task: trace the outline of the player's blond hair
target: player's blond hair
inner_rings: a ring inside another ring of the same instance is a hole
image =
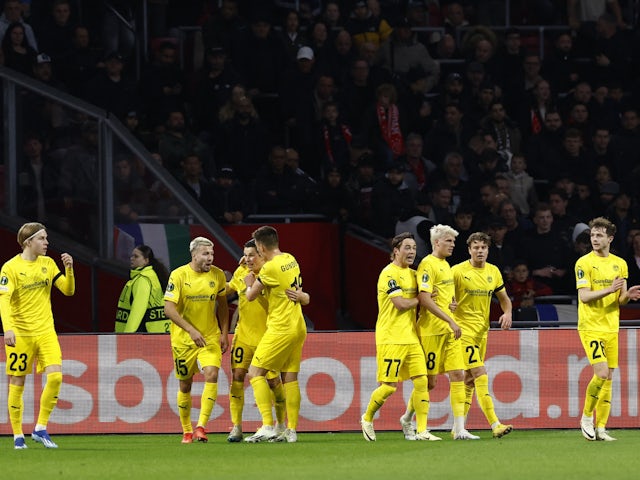
[[[459,233],[454,229],[447,225],[439,224],[430,228],[430,240],[433,249],[435,246],[435,242],[447,236],[457,237]]]
[[[192,256],[198,248],[202,246],[210,247],[214,247],[214,243],[210,240],[204,237],[200,236],[195,238],[190,242],[189,249]]]
[[[45,226],[38,222],[29,222],[22,225],[17,234],[17,241],[19,245],[23,248],[25,247],[25,243],[33,237],[37,233],[42,230],[46,230]]]

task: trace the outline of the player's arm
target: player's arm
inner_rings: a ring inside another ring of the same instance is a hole
[[[497,297],[501,307],[503,314],[499,318],[499,323],[504,331],[508,329],[512,326],[512,303],[507,293],[505,288],[503,288],[495,293],[496,297]]]
[[[130,311],[123,333],[136,333],[146,312],[148,305],[151,292],[151,284],[149,280],[145,278],[141,278],[133,283],[132,290],[133,303],[132,302]]]
[[[619,300],[620,305],[625,305],[631,300],[636,300],[640,299],[640,285],[632,286],[627,289],[626,278],[624,284],[620,291],[620,295]]]
[[[460,338],[462,331],[455,321],[436,304],[432,297],[431,292],[420,291],[418,295],[419,304],[435,316],[448,324],[452,330],[456,339]]]
[[[10,305],[11,299],[11,292],[0,293],[0,316],[2,323],[4,334],[4,343],[8,346],[15,346],[15,340],[16,342],[15,334],[13,330],[13,322]],[[8,275],[4,272],[2,272],[2,278],[8,278]],[[9,280],[10,284],[13,285],[13,280]]]
[[[401,296],[394,296],[389,299],[397,310],[402,311],[408,310],[414,308],[418,305],[418,297],[409,298],[405,298]]]
[[[300,288],[296,289],[286,289],[285,292],[289,300],[299,303],[303,306],[309,305],[310,301],[310,295],[306,292],[305,292]]]
[[[626,279],[622,278],[615,278],[609,287],[597,290],[592,290],[591,288],[585,287],[578,289],[578,299],[584,303],[589,303],[603,298],[620,290],[620,303],[624,304],[622,300],[623,293],[628,303],[629,298],[627,298]]]
[[[228,348],[228,336],[230,323],[229,318],[229,311],[228,307],[227,298],[225,292],[221,292],[217,297],[217,306],[216,313],[218,324],[220,328],[221,332],[221,337],[220,341],[222,353],[225,353]]]
[[[260,294],[264,288],[262,284],[259,279],[254,276],[256,275],[252,272],[246,276],[244,280],[247,287],[246,293],[246,297],[248,301],[252,301],[256,299]]]
[[[164,308],[165,314],[175,325],[184,330],[189,334],[191,338],[198,347],[205,347],[206,342],[202,334],[192,325],[183,318],[179,313],[176,307],[176,304],[169,300],[165,300]]]
[[[65,270],[65,275],[59,275],[55,278],[54,283],[56,287],[62,293],[66,296],[72,296],[75,292],[75,279],[73,267],[73,258],[67,253],[62,253],[61,257]]]

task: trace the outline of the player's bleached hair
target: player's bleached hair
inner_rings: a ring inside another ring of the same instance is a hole
[[[201,246],[213,247],[214,245],[212,241],[204,237],[199,236],[195,238],[190,242],[189,249],[192,256],[196,250]]]
[[[449,225],[438,224],[430,228],[430,240],[433,249],[435,246],[435,242],[447,236],[452,235],[454,238],[458,236],[458,232]]]
[[[615,236],[617,229],[616,225],[608,219],[604,217],[598,217],[593,219],[589,222],[589,226],[592,232],[594,228],[603,228],[605,231],[607,236]]]
[[[45,226],[38,222],[29,222],[22,225],[17,234],[17,241],[20,246],[24,248],[27,241],[33,238],[36,234],[42,230],[46,230]]]
[[[487,246],[491,246],[491,237],[487,234],[484,232],[473,232],[469,237],[466,242],[468,246],[472,246],[470,245],[475,241],[481,242],[486,244]]]

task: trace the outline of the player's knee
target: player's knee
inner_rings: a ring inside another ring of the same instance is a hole
[[[51,386],[53,388],[59,389],[61,386],[63,377],[62,372],[52,372],[48,374],[47,375],[47,384]]]
[[[427,377],[422,376],[421,377],[417,377],[413,379],[414,390],[420,392],[427,392],[428,388],[428,382],[426,378]]]

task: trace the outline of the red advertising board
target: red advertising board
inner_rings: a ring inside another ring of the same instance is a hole
[[[64,381],[58,406],[52,416],[49,429],[54,433],[168,433],[181,431],[176,408],[177,382],[174,377],[168,335],[62,335]],[[497,413],[503,422],[512,424],[518,429],[545,428],[577,428],[586,385],[592,373],[575,330],[552,328],[540,330],[491,331],[487,364]],[[375,349],[373,333],[316,333],[309,334],[305,348],[300,380],[302,399],[299,431],[346,431],[359,429],[359,418],[376,383],[375,378]],[[614,375],[613,400],[609,427],[638,427],[638,341],[640,337],[637,329],[623,329],[620,333],[620,367]],[[449,430],[452,422],[446,377],[441,377],[437,386],[431,393],[429,427],[436,430]],[[230,427],[228,399],[230,373],[228,352],[219,379],[218,400],[207,429],[213,432],[227,432]],[[411,392],[409,382],[402,385],[383,407],[376,421],[376,430],[399,430],[398,419]],[[24,420],[26,432],[35,421],[43,378],[31,375],[26,382]],[[252,391],[247,382],[245,393],[244,431],[248,432],[259,426],[259,416],[254,404]],[[479,408],[474,403],[467,422],[469,429],[489,428]],[[197,419],[203,376],[197,375],[193,387],[194,400],[192,418]],[[11,433],[6,407],[0,407],[0,434]],[[6,405],[6,375],[0,378],[0,405]]]

